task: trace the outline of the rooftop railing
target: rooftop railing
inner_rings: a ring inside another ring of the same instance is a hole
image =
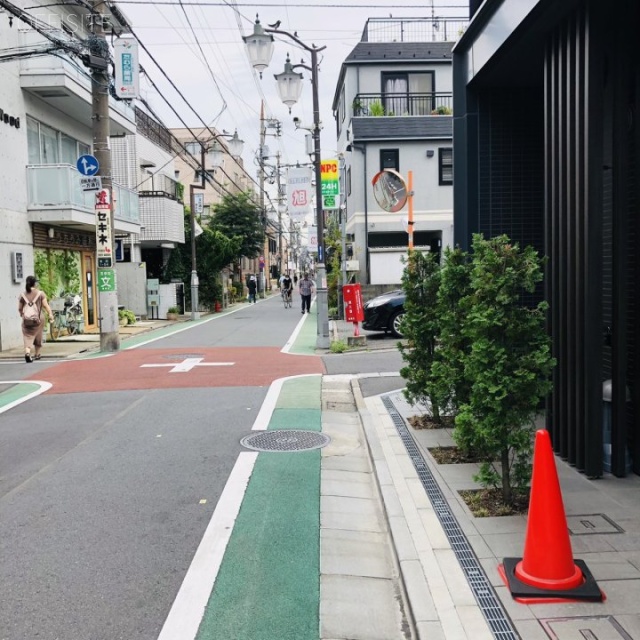
[[[407,42],[440,42],[457,41],[467,28],[469,21],[461,18],[444,18],[436,16],[430,19],[426,18],[369,18],[366,23],[362,35],[361,42],[380,43]]]

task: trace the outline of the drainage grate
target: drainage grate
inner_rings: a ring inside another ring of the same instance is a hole
[[[241,441],[242,446],[253,450],[267,452],[277,452],[306,451],[324,447],[331,442],[330,437],[319,432],[302,430],[270,430],[244,437]]]
[[[452,547],[484,616],[495,637],[500,640],[518,640],[519,636],[507,616],[499,599],[474,553],[426,463],[407,428],[403,419],[388,396],[382,396],[382,400],[401,438]]]

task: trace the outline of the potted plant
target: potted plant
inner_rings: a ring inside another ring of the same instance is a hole
[[[166,316],[167,320],[170,320],[174,321],[178,320],[181,312],[180,308],[177,306],[172,306],[167,310],[167,314]]]
[[[376,100],[370,103],[369,112],[371,116],[385,116],[385,111],[384,106],[380,100]]]
[[[129,324],[135,324],[136,319],[135,315],[132,310],[124,309],[119,309],[118,314],[119,322],[120,326],[126,326]]]

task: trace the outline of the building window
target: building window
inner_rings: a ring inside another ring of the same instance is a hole
[[[452,185],[453,181],[453,153],[452,148],[439,148],[439,185]]]
[[[199,158],[201,153],[201,146],[200,142],[196,141],[186,142],[185,147],[186,151],[193,156]]]
[[[380,170],[391,169],[399,171],[399,149],[380,149]]]
[[[429,115],[435,107],[434,100],[435,85],[434,72],[407,73],[403,72],[382,72],[382,87],[385,115],[401,116],[406,115]]]
[[[27,128],[28,158],[29,164],[56,164],[61,163],[75,165],[80,156],[89,153],[90,149],[89,145],[82,143],[68,135],[41,123],[31,117],[27,117]]]

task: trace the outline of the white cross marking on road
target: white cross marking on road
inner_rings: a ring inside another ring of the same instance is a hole
[[[190,371],[197,366],[232,366],[236,364],[233,362],[202,362],[203,358],[187,358],[180,363],[174,364],[142,364],[141,367],[171,367],[170,372],[186,372]]]

